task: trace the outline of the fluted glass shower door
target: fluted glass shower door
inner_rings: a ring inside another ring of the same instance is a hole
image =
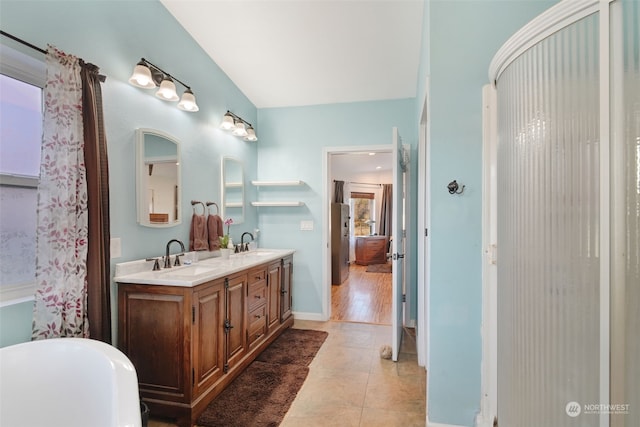
[[[499,426],[640,427],[640,3],[636,0],[564,0],[546,12],[511,38],[493,60],[490,73],[497,93],[496,195],[497,203],[497,417]]]
[[[528,50],[506,68],[498,81],[498,135],[497,158],[498,224],[498,417],[500,425],[524,427],[555,426],[598,426],[598,417],[576,419],[567,415],[566,408],[570,402],[597,402],[599,398],[599,91],[598,15],[591,15],[554,34]]]
[[[611,427],[640,427],[640,3],[636,0],[621,0],[612,4],[612,16],[620,16],[620,22],[612,26],[612,73],[611,77],[612,123],[611,135],[612,151],[611,161],[612,167],[611,192],[612,205],[611,294],[611,402],[621,405],[611,414]]]

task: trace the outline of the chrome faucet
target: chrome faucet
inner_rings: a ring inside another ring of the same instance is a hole
[[[241,235],[240,252],[249,251],[249,246],[248,248],[249,243],[248,241],[245,245],[244,241],[244,237],[245,235],[249,235],[250,236],[252,241],[254,241],[254,236],[249,232],[245,232]]]
[[[181,253],[176,255],[175,260],[175,266],[181,266],[180,262],[179,257],[184,255],[185,249],[183,242],[177,239],[172,239],[167,243],[166,248],[166,252],[164,260],[164,268],[171,268],[170,253],[170,247],[172,243],[176,242],[180,245],[181,249]]]

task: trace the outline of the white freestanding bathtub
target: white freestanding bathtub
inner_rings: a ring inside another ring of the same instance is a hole
[[[59,338],[24,343],[0,348],[0,427],[58,427],[109,427],[142,426],[136,371],[129,359],[115,347],[96,340],[77,338]]]

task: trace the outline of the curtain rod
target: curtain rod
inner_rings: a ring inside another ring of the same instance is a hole
[[[381,184],[370,183],[354,182],[348,182],[351,184],[361,185],[365,185],[381,187],[383,185]]]
[[[7,37],[28,47],[32,49],[40,52],[46,55],[47,51],[34,45],[19,38],[15,36],[4,31],[0,30],[0,34]]]
[[[367,183],[357,182],[345,181],[345,182],[350,184],[365,185],[376,186],[380,187],[384,184]],[[334,180],[334,182],[337,182],[339,180]]]
[[[43,54],[47,54],[47,50],[43,49],[32,44],[11,34],[4,31],[0,30],[0,35],[7,37],[32,49],[42,53]],[[99,74],[98,76],[100,81],[102,82],[106,81],[106,76]],[[83,60],[82,62],[84,64],[85,64]]]

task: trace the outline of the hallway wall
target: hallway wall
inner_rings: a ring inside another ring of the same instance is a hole
[[[471,427],[480,408],[482,351],[481,344],[482,286],[481,275],[482,249],[481,244],[482,162],[482,86],[488,83],[488,65],[499,48],[515,31],[556,2],[543,0],[467,0],[449,1],[428,1],[425,10],[422,54],[414,116],[419,120],[426,91],[425,80],[430,79],[431,169],[431,247],[430,306],[426,309],[430,320],[430,363],[428,367],[428,409],[430,422]],[[450,195],[445,186],[454,179],[467,186],[463,195]]]

